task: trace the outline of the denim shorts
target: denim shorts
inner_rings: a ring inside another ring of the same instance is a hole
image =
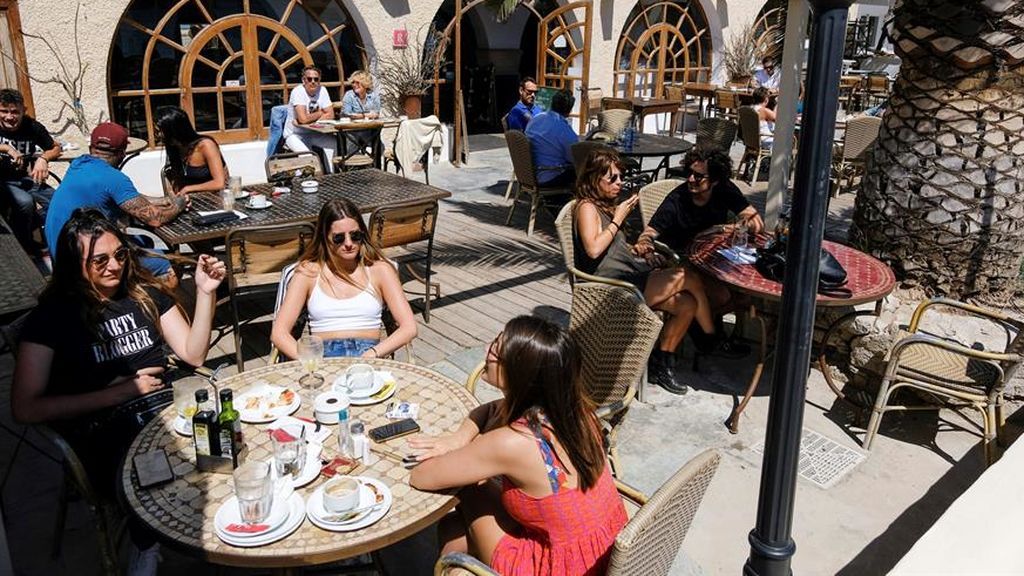
[[[324,341],[324,357],[358,357],[375,345],[380,341],[372,339],[350,338],[344,339],[328,339]]]

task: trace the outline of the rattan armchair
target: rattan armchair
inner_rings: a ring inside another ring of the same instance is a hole
[[[424,285],[424,302],[423,319],[429,324],[431,293],[434,292],[436,298],[440,298],[440,284],[431,280],[432,254],[434,235],[438,213],[438,204],[436,200],[429,200],[380,207],[371,214],[368,225],[370,241],[381,250],[401,247],[407,251],[399,256],[388,253],[388,258],[396,264],[404,265],[413,278]],[[425,255],[419,256],[409,253],[405,246],[425,242]],[[411,265],[416,260],[424,260],[424,274],[420,275]]]
[[[751,176],[749,181],[751,185],[758,179],[762,160],[771,156],[771,149],[762,145],[760,131],[760,120],[757,112],[753,107],[745,106],[738,110],[741,137],[744,144],[744,153],[737,167],[737,178],[745,165],[751,170]]]
[[[535,225],[537,213],[542,203],[542,197],[550,195],[563,195],[572,193],[571,186],[559,186],[551,187],[540,185],[537,176],[537,171],[552,167],[537,167],[534,163],[531,144],[525,133],[519,130],[510,130],[505,133],[506,141],[511,157],[515,177],[518,184],[506,221],[506,226],[511,223],[520,194],[525,190],[530,196],[531,207],[527,230],[528,237],[532,235]]]
[[[575,262],[574,231],[574,208],[576,201],[572,200],[563,207],[555,219],[555,224],[565,265],[569,274],[570,284],[574,286],[577,282],[597,282],[634,290],[639,293],[634,285],[626,281],[593,275],[582,271],[577,268]]]
[[[323,173],[320,157],[316,153],[308,152],[290,152],[271,155],[265,160],[265,169],[267,181],[272,182],[285,178],[291,178],[297,170],[307,169],[317,176]]]
[[[600,140],[615,140],[633,121],[633,113],[631,109],[607,109],[597,113],[597,128],[590,136],[590,138]]]
[[[662,576],[668,574],[720,462],[720,456],[713,450],[707,450],[690,460],[649,498],[622,483],[616,482],[620,493],[627,501],[641,505],[616,538],[609,561],[607,576]],[[478,560],[466,554],[453,553],[443,556],[435,565],[434,576],[497,576],[495,572]]]
[[[835,195],[840,195],[845,179],[847,187],[852,186],[853,177],[864,172],[867,152],[878,138],[881,125],[881,118],[867,115],[862,115],[851,119],[846,122],[846,127],[842,143],[834,148],[833,155],[832,172],[836,182]]]
[[[575,284],[570,315],[569,332],[580,351],[582,363],[581,377],[592,400],[599,406],[598,414],[605,426],[612,469],[618,475],[621,471],[621,462],[618,457],[616,437],[618,429],[632,401],[643,384],[648,359],[660,335],[662,323],[657,313],[647,306],[642,295],[635,287],[625,288],[602,283],[587,282]]]
[[[228,274],[228,290],[231,302],[236,362],[239,373],[244,370],[239,300],[253,295],[271,293],[277,290],[283,269],[298,260],[314,237],[314,227],[311,222],[236,228],[228,233],[225,244]]]
[[[864,449],[870,450],[885,411],[937,409],[950,405],[976,409],[982,416],[983,443],[987,464],[995,461],[992,441],[1003,431],[1003,389],[1020,365],[1022,358],[1024,323],[1005,314],[945,298],[936,298],[922,302],[914,312],[905,337],[898,341],[891,349],[885,373],[878,392],[863,442]],[[1002,351],[996,352],[919,332],[921,321],[927,311],[936,307],[953,308],[967,315],[986,320],[1004,331],[1007,343]],[[889,404],[893,393],[901,388],[912,388],[942,401],[938,404],[906,406]]]
[[[668,179],[664,179],[643,186],[639,191],[639,206],[642,223],[645,227],[649,224],[650,220],[669,194],[680,185],[684,184],[684,180]]]

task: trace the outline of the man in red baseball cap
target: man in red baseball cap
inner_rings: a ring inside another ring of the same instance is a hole
[[[123,126],[112,122],[106,122],[98,125],[91,133],[89,154],[80,156],[73,161],[53,197],[46,219],[45,234],[50,250],[51,258],[55,258],[57,240],[64,225],[76,209],[89,207],[100,210],[112,221],[118,221],[128,214],[146,225],[157,227],[173,219],[187,207],[188,196],[177,196],[152,201],[139,193],[130,179],[118,169],[125,156],[129,133]],[[162,277],[169,285],[174,286],[177,280],[168,260],[160,257],[148,257],[143,259],[143,265],[158,277]]]

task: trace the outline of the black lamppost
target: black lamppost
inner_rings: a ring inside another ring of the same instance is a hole
[[[811,350],[820,253],[828,202],[831,154],[848,9],[853,0],[808,0],[811,7],[811,29],[804,108],[796,171],[789,240],[786,258],[788,264],[783,284],[781,313],[777,336],[777,355],[773,373],[756,525],[749,535],[750,555],[743,568],[744,576],[790,576],[790,561],[796,549],[791,532],[806,386]]]

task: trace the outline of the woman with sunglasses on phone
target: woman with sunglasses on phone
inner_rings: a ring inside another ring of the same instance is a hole
[[[367,227],[357,207],[346,199],[333,199],[324,204],[318,217],[314,239],[301,259],[273,323],[271,338],[273,342],[283,354],[290,358],[298,358],[297,342],[292,332],[301,311],[306,307],[310,332],[324,340],[324,356],[359,356],[369,358],[384,357],[410,342],[417,334],[416,323],[395,268],[369,240]],[[397,329],[381,341],[382,319],[385,305],[397,324]]]
[[[509,321],[487,350],[485,380],[500,389],[504,398],[474,409],[456,432],[440,437],[415,437],[408,442],[417,453],[418,466],[411,471],[410,484],[420,490],[443,490],[460,487],[458,508],[438,526],[443,553],[468,551],[505,576],[604,574],[615,538],[628,519],[611,476],[593,406],[580,383],[580,358],[576,347],[562,328],[536,316],[520,316]]]
[[[64,435],[86,467],[95,489],[106,497],[113,497],[119,464],[139,427],[135,415],[113,410],[120,405],[166,387],[161,377],[167,368],[170,351],[187,364],[201,366],[208,354],[217,290],[226,273],[224,264],[212,256],[199,256],[195,271],[195,308],[191,322],[170,292],[140,263],[141,250],[117,227],[95,209],[78,209],[71,216],[59,234],[53,277],[21,331],[11,399],[13,417],[24,424],[48,423]],[[131,530],[138,550],[150,549],[154,541]]]
[[[651,308],[667,312],[669,316],[663,327],[657,348],[650,357],[648,377],[650,381],[675,394],[685,394],[688,388],[676,372],[675,351],[684,338],[691,323],[695,318],[706,334],[714,333],[714,324],[704,287],[698,275],[682,267],[657,268],[658,261],[653,255],[643,258],[638,256],[635,248],[629,244],[622,229],[626,219],[639,200],[638,194],[617,203],[622,186],[623,163],[615,150],[597,150],[588,157],[578,178],[575,192],[574,241],[576,264],[580,270],[592,274],[626,281],[635,285]]]

